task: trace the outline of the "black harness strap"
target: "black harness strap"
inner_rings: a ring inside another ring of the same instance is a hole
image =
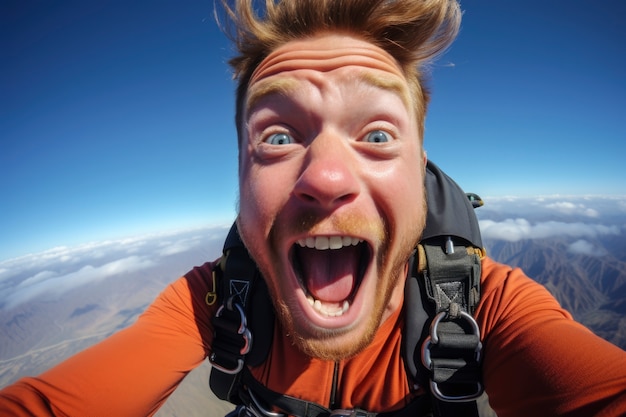
[[[218,398],[237,404],[241,404],[239,393],[241,371],[248,366],[258,365],[266,358],[270,348],[274,322],[274,315],[266,284],[240,238],[235,224],[233,224],[226,239],[223,256],[216,271],[218,277],[220,300],[225,300],[212,320],[214,328],[214,337],[211,349],[212,353],[209,359],[212,365],[217,371],[210,373],[210,387]],[[261,329],[264,331],[256,331],[253,338],[249,329]],[[254,310],[254,314],[248,313]]]
[[[422,363],[430,374],[430,388],[433,399],[433,408],[435,415],[477,415],[476,399],[483,393],[480,357],[482,347],[479,327],[472,316],[480,296],[480,252],[460,246],[454,247],[448,242],[441,244],[423,243],[419,248],[420,257],[428,264],[422,271],[426,294],[436,312],[430,326],[429,334],[422,345]]]
[[[303,400],[283,394],[278,393],[271,390],[256,380],[252,375],[247,368],[243,373],[243,377],[242,382],[246,385],[247,389],[245,395],[252,396],[247,403],[257,406],[265,408],[265,405],[270,404],[275,408],[279,409],[286,415],[302,417],[326,417],[330,415],[330,410],[316,403]],[[258,401],[262,401],[263,406]]]
[[[426,242],[418,246],[420,259],[427,261],[426,266],[420,263],[419,267],[424,275],[426,285],[427,295],[432,303],[436,306],[436,313],[449,310],[454,305],[458,305],[471,314],[475,312],[480,295],[479,283],[481,266],[480,261],[482,254],[480,250],[457,245],[452,249],[447,240],[444,249],[441,244]]]
[[[404,408],[393,412],[375,413],[360,409],[342,410],[331,410],[318,404],[275,392],[271,390],[256,380],[246,367],[242,373],[242,382],[246,385],[247,389],[242,395],[247,397],[245,402],[257,408],[256,412],[261,411],[260,415],[269,415],[266,404],[271,404],[276,408],[280,409],[280,413],[274,413],[278,417],[280,415],[287,416],[310,417],[413,417],[422,416],[426,417],[430,415],[431,406],[430,402],[426,396],[420,396],[416,398]]]

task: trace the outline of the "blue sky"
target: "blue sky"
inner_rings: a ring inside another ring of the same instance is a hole
[[[69,1],[47,2],[8,0],[0,4],[0,251],[0,260],[55,247],[158,231],[231,223],[236,207],[236,147],[233,120],[233,85],[226,62],[231,54],[229,44],[212,19],[213,1]],[[429,155],[466,189],[488,197],[539,195],[626,195],[626,70],[625,29],[626,3],[618,0],[493,1],[463,2],[464,22],[459,39],[432,68],[432,101],[427,122],[425,145]]]

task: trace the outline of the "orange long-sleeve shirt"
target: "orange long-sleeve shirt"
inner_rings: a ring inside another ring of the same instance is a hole
[[[482,297],[476,314],[485,346],[483,360],[484,383],[492,405],[499,417],[518,416],[626,416],[626,352],[596,336],[572,319],[546,290],[522,273],[486,258],[483,262]],[[133,325],[35,378],[24,378],[0,392],[0,416],[141,416],[153,414],[187,373],[202,362],[210,351],[212,332],[210,320],[215,308],[204,301],[207,293],[213,290],[212,264],[208,263],[193,270],[169,286]],[[354,358],[340,362],[338,383],[338,399],[342,408],[359,408],[378,411],[400,408],[415,394],[408,385],[401,352],[402,315],[398,312],[384,323],[371,346]],[[325,405],[329,404],[334,363],[307,358],[300,354],[276,325],[272,350],[265,363],[253,370],[253,374],[273,390]]]

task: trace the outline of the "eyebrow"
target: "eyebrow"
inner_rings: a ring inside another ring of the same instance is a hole
[[[407,109],[411,108],[412,101],[410,98],[409,88],[407,83],[402,81],[395,76],[375,74],[368,72],[362,72],[358,77],[360,80],[374,87],[393,92],[400,97]]]
[[[245,110],[248,112],[263,99],[275,95],[284,96],[288,96],[297,91],[299,87],[297,81],[290,79],[280,79],[276,80],[259,80],[249,87]],[[375,74],[363,71],[356,74],[354,79],[363,82],[368,85],[392,92],[399,96],[407,108],[411,108],[411,103],[409,89],[406,83],[395,77],[385,75]]]
[[[248,94],[246,100],[246,112],[248,112],[263,99],[275,95],[289,96],[297,90],[297,82],[292,79],[280,79],[278,80],[261,80],[253,84],[248,90]]]

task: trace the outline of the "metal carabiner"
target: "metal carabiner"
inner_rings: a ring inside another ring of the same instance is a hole
[[[438,327],[441,321],[449,315],[446,311],[440,313],[434,318],[430,328],[430,335],[423,341],[421,352],[421,357],[422,363],[426,368],[432,372],[434,371],[431,355],[431,346],[439,344],[440,340],[437,331]],[[439,400],[449,402],[466,402],[471,401],[479,397],[483,392],[482,384],[478,381],[475,382],[476,386],[475,392],[463,395],[448,395],[443,393],[440,388],[438,383],[431,379],[430,380],[431,393]],[[478,325],[474,318],[468,313],[464,311],[460,311],[458,316],[469,322],[472,328],[472,333],[478,337],[478,343],[475,350],[475,361],[479,363],[481,355],[482,345],[480,341],[480,330]]]
[[[217,319],[221,317],[226,309],[230,311],[238,311],[240,320],[237,332],[242,338],[244,343],[239,352],[242,357],[250,351],[252,344],[252,334],[247,326],[247,320],[243,308],[237,303],[233,302],[232,297],[227,300],[227,302],[221,305],[216,312],[215,317]],[[243,358],[237,359],[237,366],[233,368],[227,368],[215,362],[216,356],[213,352],[209,358],[212,366],[227,374],[237,374],[243,369],[244,363]]]

